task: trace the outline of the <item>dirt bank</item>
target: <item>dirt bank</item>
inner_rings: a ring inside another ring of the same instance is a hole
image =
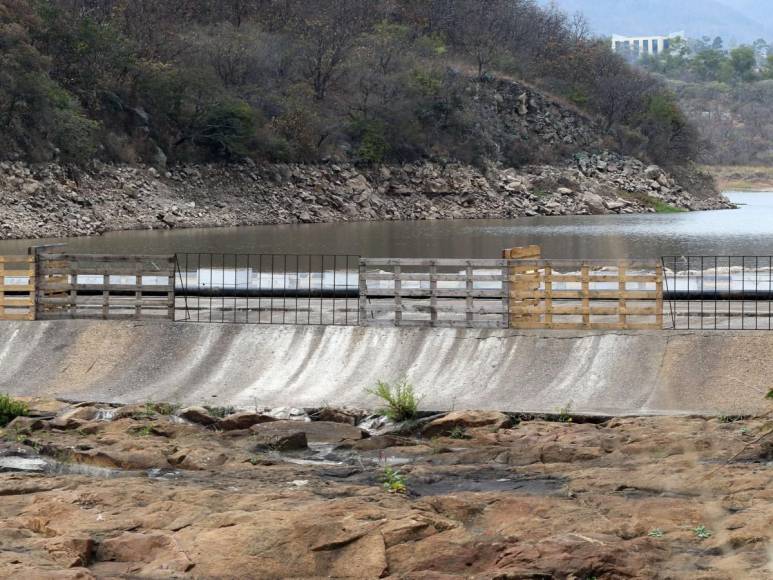
[[[437,163],[359,168],[349,165],[256,165],[252,162],[225,166],[183,166],[159,173],[155,168],[96,164],[87,170],[50,164],[33,166],[7,162],[0,163],[0,239],[78,236],[120,230],[231,226],[265,224],[380,220],[410,220],[480,218],[508,218],[520,216],[625,213],[726,208],[730,204],[716,192],[711,178],[692,170],[681,171],[678,177],[632,158],[606,152],[593,154],[579,153],[563,164],[526,167],[522,169],[492,168],[485,172],[469,166]]]
[[[714,176],[719,188],[724,191],[773,191],[773,167],[765,166],[705,166],[703,169]]]
[[[31,417],[19,418],[6,429],[0,451],[0,576],[22,578],[215,578],[345,577],[360,578],[702,578],[706,579],[769,578],[771,573],[771,458],[770,421],[763,418],[632,418],[585,422],[561,414],[549,420],[504,415],[496,412],[461,412],[422,420],[408,432],[395,433],[353,410],[321,409],[310,417],[300,411],[244,412],[226,416],[224,410],[196,408],[180,411],[152,404],[115,408],[33,401]]]

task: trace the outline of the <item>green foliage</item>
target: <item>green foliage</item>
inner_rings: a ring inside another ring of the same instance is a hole
[[[0,393],[0,427],[4,427],[17,417],[22,416],[27,416],[29,412],[29,408],[25,403],[14,399],[8,395]]]
[[[359,119],[352,123],[351,129],[359,143],[357,150],[357,157],[362,161],[369,163],[380,163],[384,161],[390,149],[390,146],[386,138],[386,129],[383,122],[376,120],[371,120]]]
[[[701,524],[696,527],[692,529],[693,532],[698,539],[702,540],[710,538],[714,534],[702,524]]]
[[[460,440],[467,439],[470,437],[466,433],[464,427],[457,425],[451,431],[448,438]]]
[[[235,412],[235,408],[231,406],[203,406],[211,416],[218,418],[224,418],[229,415],[233,414]]]
[[[228,101],[216,103],[208,109],[197,129],[194,138],[195,143],[206,147],[217,157],[230,158],[249,155],[254,144],[258,119],[256,111],[243,101]]]
[[[654,528],[648,532],[648,536],[654,538],[662,538],[664,535],[664,531],[660,528]]]
[[[386,403],[385,407],[378,411],[395,422],[415,419],[417,416],[419,403],[421,399],[415,394],[413,386],[404,379],[392,385],[386,382],[378,381],[375,387],[366,389],[366,392],[376,396]]]
[[[386,467],[383,472],[381,478],[385,491],[396,494],[404,494],[408,491],[406,478],[398,471],[390,467]]]
[[[766,396],[767,399],[773,399],[773,389],[769,389],[769,390]]]

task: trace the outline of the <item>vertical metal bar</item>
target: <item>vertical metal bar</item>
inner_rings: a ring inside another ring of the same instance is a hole
[[[717,330],[717,325],[718,293],[717,285],[718,281],[718,258],[716,255],[714,258],[715,263],[714,274],[714,330]]]
[[[225,256],[225,252],[221,256],[221,261],[220,265],[221,271],[221,323],[225,322],[224,321],[225,303],[225,262],[226,264]]]
[[[590,269],[588,263],[582,263],[581,270],[581,285],[582,307],[582,322],[584,328],[589,328],[591,324],[590,317]]]
[[[473,327],[474,319],[474,301],[473,297],[474,283],[474,270],[471,261],[466,262],[465,279],[465,285],[466,295],[465,300],[466,312],[465,316],[467,324],[467,327]]]
[[[247,261],[246,266],[246,274],[247,278],[246,289],[246,294],[245,319],[245,323],[249,323],[250,307],[250,292],[251,270],[251,264],[252,254],[246,254]]]
[[[552,281],[553,272],[551,264],[547,262],[544,267],[545,299],[545,327],[549,329],[552,328],[553,320],[553,279]],[[621,312],[622,319],[621,317],[622,326],[625,326],[624,316]],[[625,284],[623,281],[623,287]]]
[[[334,254],[333,257],[333,326],[335,326],[335,297],[337,288],[336,285],[336,269],[338,269],[338,254]]]
[[[771,288],[773,264],[773,256],[768,256],[769,263],[768,272],[769,283],[768,286],[768,330],[771,330],[771,292],[772,288]]]
[[[690,275],[691,270],[690,263],[690,258],[688,255],[687,260],[687,289],[686,293],[687,299],[687,329],[689,330],[691,327],[691,305],[690,282]]]
[[[627,307],[625,294],[627,289],[626,272],[626,263],[623,259],[618,262],[618,319],[621,329],[625,329],[627,326]]]
[[[741,268],[742,276],[741,283],[742,287],[741,294],[742,299],[741,314],[741,329],[743,330],[745,327],[745,306],[746,298],[745,275],[745,268],[746,256],[742,256],[742,264]]]
[[[295,319],[295,324],[298,325],[298,316],[299,294],[299,288],[300,268],[299,264],[300,260],[300,255],[295,255],[296,263],[296,276],[294,288]]]
[[[367,269],[365,260],[360,257],[359,264],[358,293],[359,297],[358,325],[367,325],[367,315],[366,311],[367,301]]]
[[[320,309],[319,324],[322,325],[324,318],[324,299],[323,301],[324,293],[324,266],[325,256],[320,254],[321,265],[320,263],[320,275],[321,273],[320,282]]]
[[[429,269],[430,297],[430,326],[434,327],[437,323],[438,318],[437,307],[438,309],[437,298],[437,266],[434,260],[430,262]]]
[[[700,259],[701,266],[700,273],[700,295],[701,299],[700,314],[700,328],[703,329],[704,319],[704,256],[701,256]]]
[[[754,296],[755,310],[755,330],[758,330],[759,327],[758,322],[758,301],[759,297],[758,292],[759,279],[758,281],[759,269],[759,257],[755,255],[755,292]]]
[[[727,267],[728,271],[728,330],[731,329],[731,308],[732,304],[731,300],[732,284],[732,275],[731,271],[732,265],[732,258],[729,256],[727,257],[728,265]]]
[[[307,257],[308,266],[307,270],[308,284],[307,314],[307,325],[311,325],[311,308],[312,286],[312,258],[313,256],[309,254]]]
[[[270,323],[273,324],[274,322],[274,264],[275,256],[272,252],[271,257],[271,280],[270,303]]]

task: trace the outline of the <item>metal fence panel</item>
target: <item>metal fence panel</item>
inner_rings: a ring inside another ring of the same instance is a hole
[[[194,253],[178,253],[176,257],[177,321],[255,324],[329,325],[359,325],[358,301],[359,293],[359,256],[348,255]]]

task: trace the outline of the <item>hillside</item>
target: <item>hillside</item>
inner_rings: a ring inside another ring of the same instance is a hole
[[[331,159],[361,163],[400,163],[431,159],[447,159],[482,166],[489,161],[518,165],[562,159],[573,152],[560,145],[538,148],[506,130],[496,111],[478,106],[479,84],[501,74],[554,93],[600,121],[613,149],[661,163],[680,163],[694,156],[694,135],[664,87],[612,55],[607,45],[575,30],[567,15],[539,8],[530,0],[433,0],[382,2],[375,0],[245,0],[223,3],[212,0],[183,0],[176,3],[67,0],[0,0],[0,28],[3,47],[3,82],[0,86],[0,156],[13,160],[87,163],[93,159],[126,163],[147,162],[160,168],[179,162],[233,161],[244,157],[271,162],[315,162]]]
[[[767,0],[686,0],[679,2],[667,0],[551,0],[566,11],[584,13],[595,33],[604,35],[619,34],[666,34],[684,30],[688,37],[696,38],[720,36],[729,40],[734,39],[738,42],[751,42],[759,38],[773,39],[773,5]]]

